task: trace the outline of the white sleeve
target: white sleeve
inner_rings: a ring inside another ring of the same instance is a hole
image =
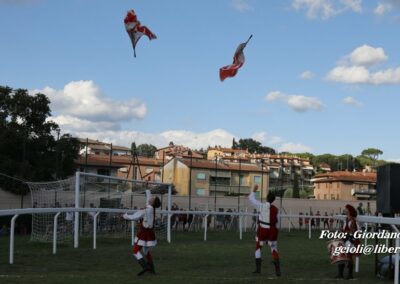
[[[152,197],[151,191],[150,190],[146,190],[146,205],[149,205],[149,202]]]
[[[134,213],[135,214],[130,215],[126,213],[123,216],[124,219],[129,220],[138,220],[142,218],[145,214],[145,210],[140,210]]]
[[[252,191],[249,195],[249,200],[252,204],[252,205],[258,209],[261,205],[261,202],[256,199],[255,197],[255,193],[253,192]]]

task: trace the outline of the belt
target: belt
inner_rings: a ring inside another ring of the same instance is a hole
[[[268,222],[264,222],[260,220],[258,220],[259,223],[265,225],[270,225],[270,223]]]

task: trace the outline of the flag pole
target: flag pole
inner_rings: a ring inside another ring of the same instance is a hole
[[[251,34],[247,41],[245,42],[246,46],[247,44],[253,36],[252,34]]]

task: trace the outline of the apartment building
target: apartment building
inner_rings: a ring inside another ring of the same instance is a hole
[[[329,172],[315,175],[312,181],[314,184],[314,195],[316,199],[329,200],[349,200],[372,199],[376,196],[376,189],[377,173],[361,172],[335,171],[337,172]]]

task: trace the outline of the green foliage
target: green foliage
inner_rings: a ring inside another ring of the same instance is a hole
[[[248,138],[244,139],[239,139],[239,141],[237,144],[238,148],[241,149],[246,149],[251,153],[263,153],[274,154],[276,153],[274,149],[266,146],[262,146],[261,143],[251,138]]]
[[[138,155],[141,156],[149,157],[154,157],[154,155],[157,149],[154,145],[148,144],[141,144],[136,148],[137,152]]]
[[[295,198],[300,198],[299,186],[298,177],[297,173],[295,173],[293,182],[292,197]]]
[[[19,89],[14,90],[8,87],[0,87],[0,172],[10,176],[17,177],[23,180],[38,181],[46,181],[55,179],[57,177],[64,177],[72,174],[75,170],[74,161],[77,157],[79,149],[77,140],[72,138],[68,135],[64,135],[60,140],[56,141],[54,135],[60,131],[58,125],[48,119],[51,114],[49,105],[50,101],[45,95],[41,94],[29,95],[27,90]],[[15,181],[11,181],[3,177],[0,181],[0,186],[4,189],[20,194],[26,193],[28,188],[24,185],[16,186]]]

